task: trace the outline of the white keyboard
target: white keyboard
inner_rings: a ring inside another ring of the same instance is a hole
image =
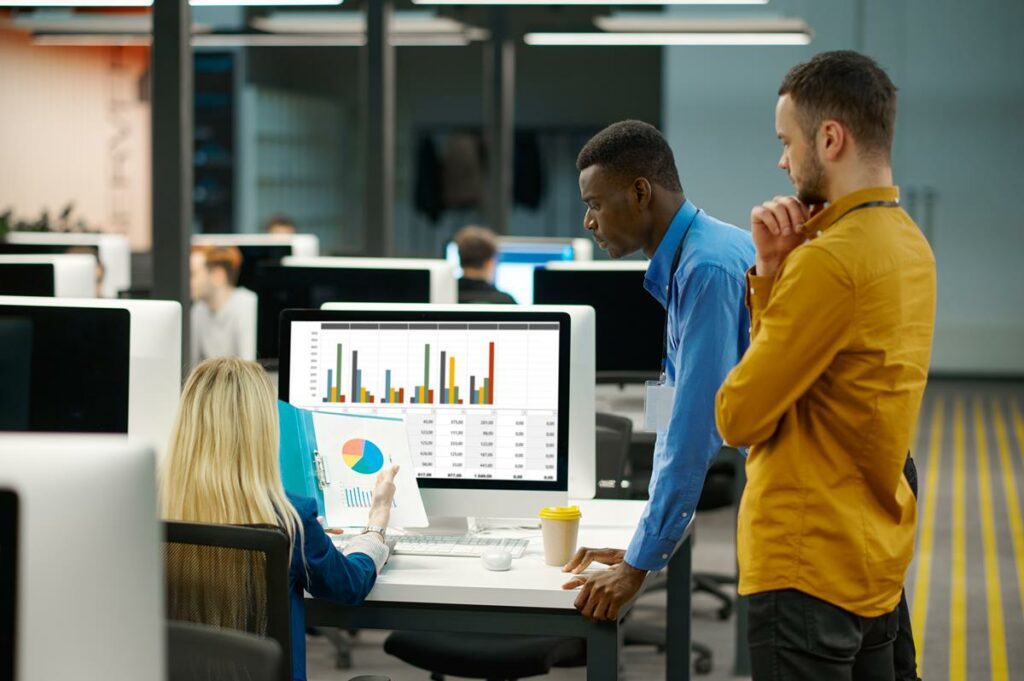
[[[526,539],[483,537],[470,535],[404,535],[398,536],[393,552],[398,555],[449,556],[478,557],[491,550],[506,550],[515,558],[521,558],[530,542]]]

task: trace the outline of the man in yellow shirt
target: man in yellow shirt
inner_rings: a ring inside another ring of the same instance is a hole
[[[753,209],[751,221],[757,264],[748,274],[747,302],[752,316],[751,346],[718,392],[716,415],[720,433],[729,444],[750,446],[746,468],[749,481],[741,502],[738,526],[739,593],[750,596],[748,637],[754,681],[779,679],[894,680],[893,643],[899,627],[896,609],[913,549],[917,505],[903,470],[926,382],[934,324],[936,262],[925,238],[899,204],[890,166],[897,90],[877,63],[856,52],[825,52],[792,69],[781,83],[775,125],[784,150],[778,166],[789,173],[797,197],[779,197]]]

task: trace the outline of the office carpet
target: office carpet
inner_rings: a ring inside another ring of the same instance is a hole
[[[920,480],[917,552],[906,579],[923,676],[926,681],[1024,681],[1024,383],[932,380],[926,394],[913,447]],[[383,632],[361,632],[352,649],[353,667],[349,670],[334,670],[333,648],[323,637],[309,639],[309,677],[311,681],[347,679],[360,674],[387,674],[395,681],[426,681],[428,675],[382,653]],[[735,648],[734,621],[720,622],[714,616],[715,602],[698,594],[694,602],[694,637],[714,650],[714,669],[710,675],[692,678],[713,681],[738,678],[731,674]],[[701,514],[694,559],[696,570],[727,572],[734,562],[734,509]],[[664,657],[650,647],[626,648],[622,654],[622,679],[652,681],[664,679]],[[637,620],[658,621],[663,594],[645,596],[636,611]],[[548,678],[554,681],[584,681],[584,669],[557,669]]]

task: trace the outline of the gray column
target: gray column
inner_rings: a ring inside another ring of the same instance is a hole
[[[515,42],[509,26],[506,7],[496,7],[492,9],[491,38],[485,53],[484,85],[485,103],[485,126],[487,135],[488,181],[487,201],[489,226],[500,234],[508,233],[512,200],[514,111],[515,107]]]
[[[152,166],[152,216],[153,298],[180,301],[183,309],[182,344],[182,361],[189,364],[189,322],[190,318],[189,255],[193,216],[192,193],[193,100],[192,55],[190,42],[191,12],[188,0],[155,0],[152,13],[153,20],[151,58]]]
[[[367,36],[364,62],[365,74],[365,141],[365,241],[367,254],[386,256],[394,253],[395,83],[395,62],[394,49],[389,40],[393,11],[393,0],[366,0]]]

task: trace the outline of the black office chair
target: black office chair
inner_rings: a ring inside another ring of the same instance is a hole
[[[597,485],[595,497],[602,499],[625,499],[630,497],[629,483],[625,475],[633,429],[632,421],[628,418],[611,414],[598,412],[596,416],[596,428],[595,443],[596,447],[595,466]]]
[[[549,673],[553,667],[573,667],[586,665],[586,645],[584,639],[537,636],[499,636],[490,634],[396,631],[385,640],[384,651],[416,667],[429,671],[432,681],[443,681],[446,675],[495,681],[510,681]]]
[[[246,679],[250,681],[277,681],[285,676],[284,655],[279,644],[276,640],[232,630],[185,622],[168,621],[168,681],[234,681],[238,679]]]
[[[165,521],[165,552],[168,619],[238,631],[274,640],[282,652],[282,664],[276,678],[287,681],[291,674],[291,648],[289,610],[289,567],[291,546],[288,537],[279,527],[216,525]]]

